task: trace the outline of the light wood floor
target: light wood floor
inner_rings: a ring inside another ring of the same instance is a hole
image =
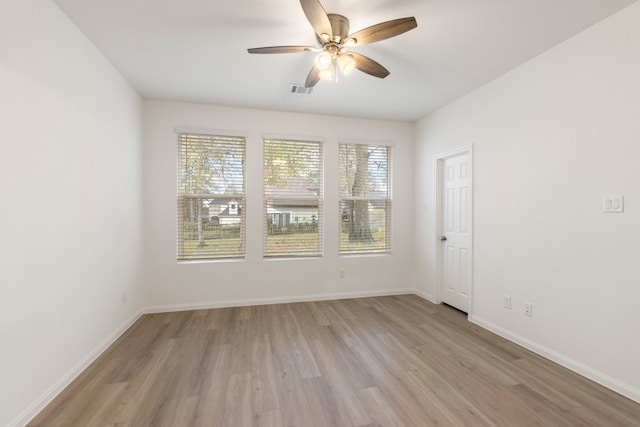
[[[145,315],[31,422],[30,426],[293,426],[297,427],[330,426],[640,426],[640,405],[467,322],[465,315],[446,306],[435,306],[413,295],[385,297],[180,312]]]

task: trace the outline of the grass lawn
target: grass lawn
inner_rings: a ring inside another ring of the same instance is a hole
[[[208,239],[205,240],[206,246],[202,247],[198,247],[199,241],[196,239],[184,240],[184,257],[188,259],[193,258],[197,259],[200,258],[225,257],[239,257],[242,255],[241,240],[239,237],[232,237],[230,238]]]
[[[373,232],[374,243],[350,242],[348,233],[341,233],[340,239],[340,253],[374,253],[378,252],[380,253],[385,252],[385,232],[383,231]]]
[[[241,242],[239,237],[206,239],[206,246],[199,248],[197,239],[184,240],[184,254],[186,259],[193,258],[232,257],[240,257],[242,253]],[[291,234],[276,234],[267,236],[267,245],[268,253],[275,255],[285,254],[294,247],[299,255],[318,255],[318,233],[293,233]],[[350,242],[347,233],[341,233],[340,248],[341,253],[376,252],[385,252],[385,231],[373,232],[374,242],[368,243]]]

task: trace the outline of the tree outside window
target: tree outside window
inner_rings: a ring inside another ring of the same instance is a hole
[[[390,185],[391,170],[390,172],[391,147],[383,145],[351,144],[339,144],[339,161],[340,177],[339,181],[341,236],[339,254],[390,253],[391,198]]]
[[[178,171],[177,256],[178,260],[214,259],[222,258],[240,258],[245,256],[245,202],[245,139],[241,137],[181,133],[178,138]]]

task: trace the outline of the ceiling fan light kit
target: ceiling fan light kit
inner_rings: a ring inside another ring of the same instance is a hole
[[[335,68],[336,67],[332,66],[327,68],[320,71],[319,74],[320,78],[324,80],[337,81],[337,73],[335,72]]]
[[[343,74],[348,74],[355,69],[355,62],[354,58],[352,54],[347,53],[339,56],[337,61],[340,68]]]
[[[315,63],[308,75],[304,86],[310,88],[317,84],[320,79],[337,81],[338,71],[348,75],[354,68],[378,78],[385,78],[390,74],[388,70],[372,59],[360,54],[342,50],[349,47],[356,47],[387,39],[398,35],[417,27],[417,23],[414,17],[402,18],[384,22],[368,27],[353,34],[349,34],[350,29],[349,20],[344,16],[337,14],[327,14],[318,0],[300,0],[304,13],[315,32],[320,48],[313,46],[276,46],[248,49],[248,52],[254,54],[293,53],[314,51],[319,53],[315,59]]]
[[[315,62],[316,66],[322,70],[329,68],[332,64],[333,60],[332,56],[329,52],[325,51],[323,51],[316,57]]]

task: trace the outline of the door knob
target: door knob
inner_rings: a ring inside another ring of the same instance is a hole
[[[440,239],[440,241],[446,241],[447,240],[446,236],[442,236]]]

